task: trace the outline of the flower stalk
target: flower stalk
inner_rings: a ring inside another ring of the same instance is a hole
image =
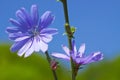
[[[67,0],[61,0],[61,1],[63,5],[64,10],[65,24],[65,29],[67,34],[68,40],[69,49],[72,50],[72,43],[73,33],[71,32],[71,28],[69,22],[68,10],[67,5]],[[71,56],[70,60],[71,58],[71,62],[72,76],[72,80],[76,80],[75,66],[75,64]]]
[[[51,66],[51,59],[48,53],[48,51],[45,52],[46,58],[47,60],[50,66]],[[56,71],[54,70],[50,67],[53,74],[54,80],[58,80],[57,77]]]

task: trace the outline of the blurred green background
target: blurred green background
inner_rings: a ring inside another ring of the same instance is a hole
[[[35,54],[35,53],[30,56],[31,57],[25,58],[17,56],[17,54],[13,53],[11,53],[9,49],[11,45],[3,44],[1,45],[0,46],[0,80],[53,80],[53,78],[51,70],[50,70],[48,65],[49,65],[45,58],[45,56],[41,56],[41,54]],[[79,70],[79,73],[77,77],[77,80],[120,80],[120,58],[118,55],[118,57],[111,60],[104,60],[97,63],[93,63],[86,66],[83,66],[83,69]],[[69,71],[68,67],[63,66],[61,62],[59,66],[57,69],[58,79],[61,80],[70,80],[70,69]]]

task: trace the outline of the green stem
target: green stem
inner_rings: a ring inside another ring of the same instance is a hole
[[[48,62],[51,67],[51,59],[48,53],[48,51],[46,51],[45,54]],[[51,68],[54,78],[54,80],[58,80],[57,77],[56,71]]]
[[[67,0],[60,0],[62,1],[64,10],[65,22],[69,24],[69,20],[68,11],[67,4]]]
[[[72,50],[72,39],[73,35],[70,28],[69,20],[68,11],[67,4],[67,0],[61,0],[61,1],[63,4],[64,11],[65,23],[65,28],[67,35],[68,39],[69,49]],[[75,65],[73,60],[71,56],[71,62],[72,76],[72,80],[76,80],[75,66],[73,65]]]

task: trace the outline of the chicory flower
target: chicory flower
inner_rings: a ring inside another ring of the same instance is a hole
[[[71,56],[73,60],[77,65],[83,65],[98,61],[102,60],[103,58],[103,54],[102,53],[98,51],[99,52],[95,52],[89,55],[90,56],[86,56],[84,55],[85,49],[85,44],[82,44],[79,49],[78,51],[76,48],[76,46],[74,40],[72,43],[72,50],[71,50],[67,47],[63,45],[62,46],[62,47],[66,54],[58,53],[52,53],[51,55],[54,57],[63,59],[67,60],[71,60],[70,59]]]
[[[44,52],[48,50],[48,44],[52,39],[53,37],[52,36],[57,33],[57,29],[52,28],[48,28],[48,27],[53,21],[55,17],[54,17],[50,11],[46,11],[39,19],[38,9],[37,5],[32,5],[31,10],[31,14],[28,13],[25,9],[26,8],[22,8],[16,12],[16,17],[17,15],[18,20],[12,19],[11,17],[10,22],[15,26],[17,27],[9,27],[8,26],[7,31],[9,35],[9,38],[15,42],[12,46],[11,49],[12,53],[13,52],[19,51],[18,52],[17,54],[20,56],[24,55],[24,57],[26,57],[30,56],[33,52],[37,52],[41,51]]]

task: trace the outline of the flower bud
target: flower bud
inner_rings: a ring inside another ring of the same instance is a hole
[[[58,66],[58,62],[54,61],[56,60],[51,60],[51,65],[50,66],[52,70],[56,70]]]

